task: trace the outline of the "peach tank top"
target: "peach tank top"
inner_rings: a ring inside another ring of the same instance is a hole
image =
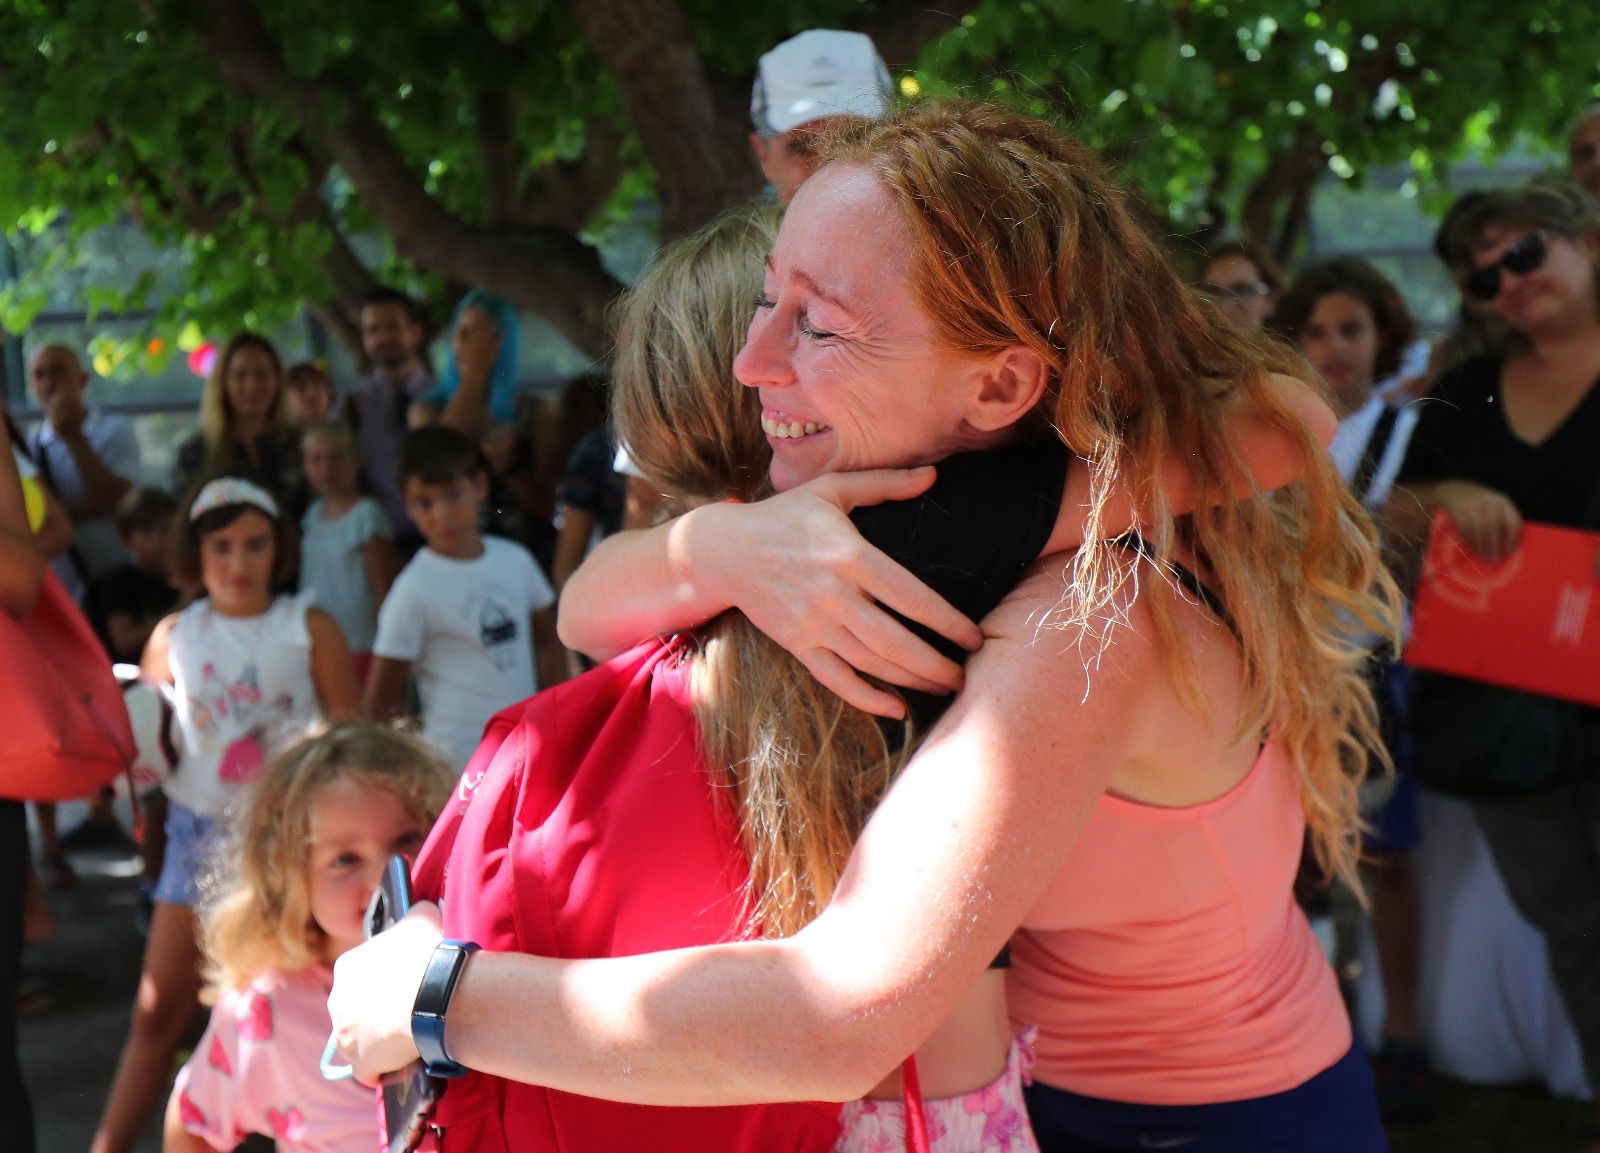
[[[1297,772],[1281,742],[1268,742],[1247,777],[1215,801],[1188,808],[1160,808],[1105,794],[1062,869],[1025,920],[1013,943],[1007,995],[1016,1026],[1038,1025],[1036,1080],[1080,1095],[1139,1104],[1190,1105],[1248,1099],[1288,1091],[1335,1064],[1352,1044],[1352,1034],[1333,973],[1291,892],[1305,829]]]

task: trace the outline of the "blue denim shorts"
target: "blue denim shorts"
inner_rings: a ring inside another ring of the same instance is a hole
[[[201,816],[174,802],[169,802],[165,828],[167,838],[163,865],[153,896],[154,901],[189,907],[195,906],[199,901],[198,880],[208,863],[209,854],[216,838],[216,819]]]

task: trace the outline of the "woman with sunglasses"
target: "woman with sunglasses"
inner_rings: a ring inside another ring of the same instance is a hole
[[[1385,517],[1388,540],[1422,542],[1434,511],[1443,510],[1469,549],[1492,562],[1515,550],[1525,521],[1590,528],[1600,490],[1600,234],[1600,206],[1576,185],[1540,179],[1522,188],[1486,193],[1458,215],[1452,264],[1465,296],[1489,304],[1507,331],[1503,352],[1471,359],[1443,377],[1419,421]],[[1530,796],[1476,804],[1476,815],[1513,902],[1546,939],[1556,982],[1578,1034],[1590,1083],[1600,1086],[1600,837],[1600,711],[1588,710],[1578,754],[1586,763]],[[1600,1153],[1600,1117],[1584,1148]],[[1419,751],[1428,734],[1416,732]]]

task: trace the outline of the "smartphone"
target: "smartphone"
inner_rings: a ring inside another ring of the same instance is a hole
[[[395,854],[390,857],[378,884],[371,897],[367,911],[366,936],[369,940],[388,928],[407,914],[413,903],[409,874],[409,864],[405,857]]]
[[[445,1086],[444,1080],[427,1075],[420,1060],[404,1068],[385,1075],[380,1081],[379,1122],[387,1153],[410,1153],[418,1147],[426,1132],[427,1122]],[[366,932],[369,939],[389,928],[408,912],[413,902],[408,861],[399,854],[390,857],[379,884],[370,901],[367,913]]]

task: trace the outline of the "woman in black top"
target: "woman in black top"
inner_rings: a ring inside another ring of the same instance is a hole
[[[1600,300],[1596,266],[1600,251],[1600,206],[1574,185],[1539,182],[1520,190],[1485,195],[1459,227],[1471,250],[1463,290],[1489,302],[1515,336],[1507,353],[1468,361],[1438,382],[1436,403],[1428,404],[1415,432],[1401,476],[1405,490],[1392,504],[1391,521],[1419,540],[1435,510],[1444,509],[1469,547],[1491,561],[1513,550],[1525,520],[1580,526],[1600,470],[1600,389]]]
[[[1521,189],[1486,194],[1461,214],[1457,226],[1463,291],[1491,305],[1514,337],[1503,355],[1474,358],[1441,379],[1418,424],[1385,518],[1390,541],[1422,542],[1434,511],[1443,509],[1470,550],[1495,561],[1514,550],[1525,521],[1592,529],[1600,499],[1600,247],[1600,205],[1574,185],[1540,181]],[[1590,709],[1585,720],[1586,765],[1533,796],[1477,804],[1477,816],[1514,903],[1546,937],[1557,982],[1578,1033],[1590,1082],[1600,1085],[1600,836],[1600,727]],[[1587,1148],[1600,1153],[1599,1115]],[[1417,732],[1418,749],[1429,734]]]

